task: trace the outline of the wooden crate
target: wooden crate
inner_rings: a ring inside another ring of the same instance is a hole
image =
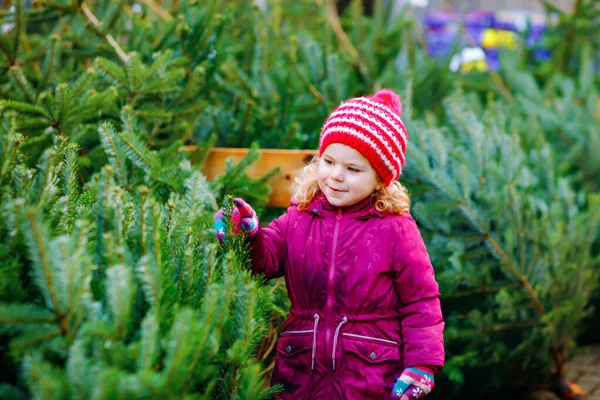
[[[254,179],[265,175],[276,167],[280,168],[279,174],[270,179],[269,183],[272,187],[272,192],[269,199],[268,205],[275,207],[288,207],[291,195],[290,187],[294,180],[300,173],[303,167],[308,164],[317,153],[315,150],[260,149],[261,156],[260,159],[250,166],[245,172]],[[222,175],[225,171],[226,160],[231,157],[235,163],[239,162],[248,152],[248,148],[212,148],[205,161],[202,170],[209,181],[215,179],[218,175]],[[188,150],[193,151],[196,146],[187,146]]]

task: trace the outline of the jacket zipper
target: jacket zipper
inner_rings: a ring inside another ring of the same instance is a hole
[[[331,318],[333,314],[333,300],[334,284],[335,268],[335,264],[337,245],[338,234],[340,221],[343,217],[341,208],[339,208],[336,217],[336,222],[334,231],[331,260],[328,273],[328,286],[326,308],[327,306],[327,311],[326,315]],[[326,342],[327,346],[331,346],[331,324],[328,322],[326,332]]]

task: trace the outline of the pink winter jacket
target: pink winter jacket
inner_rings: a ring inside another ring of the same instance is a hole
[[[416,223],[410,215],[391,215],[376,211],[368,198],[350,207],[338,208],[331,205],[322,193],[315,197],[307,211],[299,211],[294,205],[288,208],[287,213],[260,230],[259,235],[251,244],[252,272],[271,278],[284,276],[291,305],[290,313],[284,324],[276,349],[278,353],[270,384],[283,384],[285,391],[279,399],[323,399],[332,400],[389,399],[394,382],[405,367],[426,365],[442,367],[444,363],[443,320],[441,312],[438,287],[430,260]]]

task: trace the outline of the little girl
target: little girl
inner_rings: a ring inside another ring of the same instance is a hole
[[[440,307],[439,292],[430,260],[417,225],[409,213],[410,200],[405,189],[398,181],[405,161],[407,133],[401,119],[400,97],[388,90],[380,90],[374,96],[354,98],[342,103],[325,122],[320,135],[319,158],[305,169],[303,176],[296,182],[292,204],[284,215],[273,221],[265,228],[261,227],[254,209],[241,199],[236,199],[232,215],[234,229],[245,233],[250,244],[253,272],[269,278],[285,276],[291,307],[276,348],[278,352],[270,383],[284,385],[279,399],[338,399],[418,399],[429,393],[434,385],[434,375],[444,364],[443,321]],[[215,216],[216,237],[222,240],[224,211],[220,209]]]

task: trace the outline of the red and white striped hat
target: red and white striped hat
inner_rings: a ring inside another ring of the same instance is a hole
[[[390,90],[383,89],[378,91],[372,97],[360,97],[347,100],[334,110],[325,122],[320,134],[319,157],[323,153],[327,146],[333,143],[339,143],[349,146],[361,153],[369,162],[386,187],[400,177],[405,161],[406,148],[408,137],[405,127],[400,118],[402,110],[401,100],[397,94]]]

